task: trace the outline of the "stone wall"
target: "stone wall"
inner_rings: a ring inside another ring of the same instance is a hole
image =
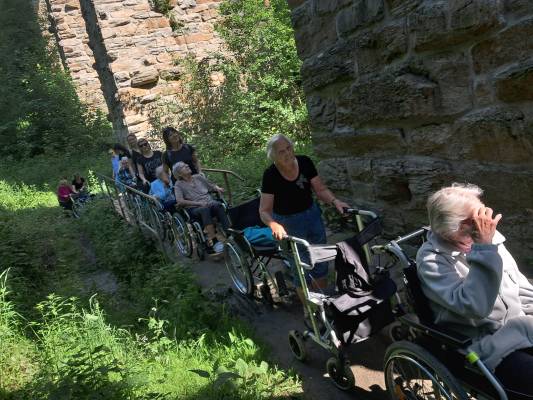
[[[533,258],[533,0],[289,0],[299,54],[303,61],[302,73],[316,152],[322,159],[320,170],[330,187],[356,204],[378,210],[385,216],[385,225],[390,233],[397,234],[426,223],[425,201],[429,193],[454,181],[476,183],[486,190],[486,202],[505,216],[500,228],[509,238],[513,249],[525,258]]]
[[[149,114],[152,103],[160,97],[171,96],[180,90],[180,77],[174,61],[191,53],[199,59],[220,48],[221,41],[214,33],[213,25],[216,19],[219,0],[171,0],[173,8],[168,17],[152,10],[148,0],[46,0],[62,58],[76,85],[81,99],[85,102],[108,112],[117,136],[123,138],[129,133],[136,133],[143,137],[151,128]],[[175,29],[171,29],[170,18],[175,22]]]

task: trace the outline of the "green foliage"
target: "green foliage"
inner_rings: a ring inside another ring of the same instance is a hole
[[[26,172],[15,165],[10,169],[18,175],[5,180],[0,174],[0,254],[0,329],[0,398],[11,399],[179,399],[189,400],[232,399],[255,400],[296,395],[302,390],[294,377],[264,362],[265,351],[250,338],[248,330],[239,322],[230,317],[221,303],[209,298],[198,287],[190,270],[183,266],[169,264],[137,229],[128,226],[116,216],[107,198],[97,199],[88,205],[81,219],[75,220],[64,217],[47,185],[40,186],[11,183],[18,180],[29,180],[35,171]],[[216,386],[188,370],[192,369],[212,373],[224,371],[240,376],[232,381],[220,382]],[[112,293],[88,284],[87,277],[104,273],[116,281],[116,287]],[[10,267],[9,279],[1,272]],[[98,298],[91,296],[97,290]],[[79,166],[88,161],[80,160]]]
[[[154,11],[158,12],[159,13],[167,15],[172,9],[172,5],[170,4],[170,0],[149,0],[150,5]]]
[[[17,0],[0,0],[0,76],[2,83],[0,87],[0,145],[4,150],[4,157],[20,159],[46,153],[65,153],[78,154],[99,148],[102,142],[111,136],[110,126],[103,114],[97,111],[91,110],[79,101],[72,82],[67,72],[63,71],[58,61],[57,51],[42,35],[35,11],[31,2],[21,2]]]
[[[307,142],[309,137],[307,122],[307,113],[299,76],[301,63],[297,55],[286,0],[275,0],[266,8],[262,0],[248,0],[238,1],[226,0],[221,3],[220,10],[222,18],[216,29],[227,46],[222,51],[202,60],[196,60],[192,55],[177,62],[182,70],[183,92],[172,101],[162,101],[152,115],[153,124],[158,132],[163,125],[172,124],[181,128],[189,140],[200,146],[203,155],[210,153],[213,157],[243,155],[263,147],[267,139],[274,133],[284,133],[301,142]]]

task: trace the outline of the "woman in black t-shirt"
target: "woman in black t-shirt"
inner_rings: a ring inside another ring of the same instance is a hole
[[[166,145],[166,149],[162,157],[163,164],[168,173],[172,170],[173,165],[180,161],[185,162],[190,168],[193,175],[196,174],[201,173],[201,168],[195,148],[191,145],[184,143],[183,139],[177,130],[172,127],[167,127],[163,129],[163,139]]]
[[[283,135],[275,135],[270,140],[267,146],[267,155],[274,163],[266,169],[263,175],[260,206],[260,215],[263,222],[272,229],[273,236],[280,241],[287,234],[307,240],[310,244],[317,244],[326,243],[325,229],[321,217],[321,211],[313,199],[313,191],[319,200],[336,207],[339,212],[343,214],[343,208],[350,208],[346,203],[337,199],[322,181],[311,159],[306,156],[295,156],[292,142]],[[326,287],[327,263],[318,263],[306,276],[306,280],[310,283],[314,277],[314,284],[319,287]],[[303,293],[298,289],[299,298],[303,300]],[[295,285],[300,283],[295,279]]]
[[[156,179],[156,168],[161,165],[162,161],[162,155],[160,151],[153,151],[150,144],[147,140],[143,138],[138,141],[138,146],[142,154],[137,158],[136,163],[138,173],[141,180],[144,185],[149,187],[149,184]]]

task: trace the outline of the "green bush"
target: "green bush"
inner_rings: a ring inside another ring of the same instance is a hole
[[[273,133],[284,133],[299,142],[307,142],[309,138],[306,108],[299,73],[301,63],[297,55],[286,0],[274,0],[268,8],[262,0],[248,0],[238,1],[226,0],[221,3],[220,9],[221,19],[215,28],[225,44],[224,50],[200,61],[191,56],[177,61],[182,73],[183,91],[173,101],[162,100],[152,114],[153,124],[158,135],[162,126],[172,124],[181,128],[189,140],[198,145],[203,154],[219,158],[237,155],[245,155],[262,147]]]
[[[68,72],[61,69],[57,49],[42,36],[36,13],[31,2],[21,2],[17,0],[0,0],[0,76],[2,83],[0,87],[0,145],[4,150],[4,158],[22,159],[44,153],[61,154],[69,153],[77,155],[100,148],[102,141],[110,139],[112,132],[109,123],[101,112],[92,110],[80,102]]]

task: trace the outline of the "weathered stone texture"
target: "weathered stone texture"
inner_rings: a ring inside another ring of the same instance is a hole
[[[485,189],[486,202],[505,215],[500,229],[509,237],[510,247],[524,260],[533,257],[533,114],[533,2],[528,0],[366,0],[336,1],[301,0],[291,2],[293,23],[299,54],[303,61],[302,73],[316,152],[321,159],[320,169],[324,178],[333,189],[355,204],[372,208],[383,214],[387,232],[397,234],[426,223],[425,202],[429,193],[455,181],[476,183]]]
[[[214,32],[214,24],[218,15],[217,10],[220,0],[172,0],[173,9],[168,17],[151,10],[149,0],[46,0],[58,31],[59,48],[64,54],[64,61],[79,89],[80,98],[89,104],[106,108],[101,86],[106,86],[104,91],[109,109],[111,116],[116,130],[122,130],[122,135],[128,132],[144,134],[151,129],[148,114],[154,101],[161,97],[173,95],[180,90],[179,75],[175,70],[174,60],[192,54],[198,58],[208,57],[209,53],[220,49],[221,41]],[[176,29],[171,29],[171,19]],[[97,46],[99,52],[93,52]]]

